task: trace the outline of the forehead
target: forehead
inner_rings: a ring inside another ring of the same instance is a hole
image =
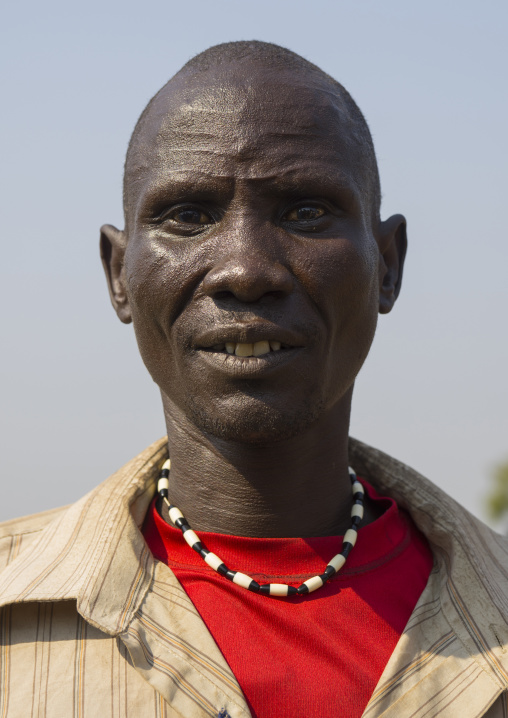
[[[144,121],[128,166],[128,190],[134,203],[146,189],[170,182],[236,181],[235,180],[298,183],[313,176],[328,177],[333,181],[349,185],[351,190],[361,194],[365,182],[362,143],[356,124],[342,99],[331,84],[311,76],[265,70],[248,74],[231,68],[226,72],[202,73],[197,77],[184,75],[171,81],[155,100]]]

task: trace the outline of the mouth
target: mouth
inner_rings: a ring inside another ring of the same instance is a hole
[[[199,347],[204,351],[232,355],[245,358],[252,357],[260,357],[275,352],[285,351],[294,347],[277,340],[262,339],[254,342],[239,342],[229,341],[216,344],[210,347]]]
[[[305,348],[305,339],[298,334],[275,326],[246,325],[212,330],[200,336],[193,347],[199,357],[212,369],[239,378],[260,377],[280,370],[296,359]]]
[[[304,336],[297,332],[266,322],[262,322],[225,327],[217,327],[198,335],[193,343],[193,348],[203,352],[227,355],[231,357],[250,358],[257,358],[294,349],[303,348],[307,343]]]

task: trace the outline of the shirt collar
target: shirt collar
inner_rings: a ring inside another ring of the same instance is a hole
[[[154,570],[154,560],[139,529],[155,491],[159,468],[167,456],[167,439],[163,438],[153,444],[79,501],[64,511],[42,531],[27,551],[23,551],[2,573],[0,605],[18,602],[76,600],[79,613],[91,623],[110,635],[117,635],[128,626],[150,587]],[[482,644],[492,656],[493,669],[505,683],[508,670],[508,653],[499,643],[508,644],[508,603],[507,540],[493,532],[428,480],[402,463],[356,440],[350,439],[350,462],[356,471],[380,491],[394,498],[400,507],[408,511],[443,563],[446,577],[446,589],[443,593],[442,607],[450,624],[473,654]]]
[[[139,530],[155,489],[159,467],[167,457],[167,440],[163,438],[154,443],[95,489],[67,509],[43,529],[27,550],[22,552],[2,573],[0,596],[0,606],[20,602],[75,600],[80,614],[92,624],[110,635],[117,635],[128,625],[152,582],[154,561]]]
[[[507,538],[497,534],[426,478],[404,464],[356,440],[350,440],[350,461],[359,475],[372,482],[381,493],[385,493],[395,499],[400,508],[405,509],[428,540],[435,556],[438,572],[431,599],[440,607],[448,625],[465,648],[465,652],[496,682],[499,690],[508,688],[508,542]]]

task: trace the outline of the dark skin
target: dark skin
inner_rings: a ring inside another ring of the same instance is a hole
[[[405,221],[400,214],[378,222],[366,186],[368,179],[339,99],[326,81],[241,63],[193,76],[180,74],[169,83],[149,113],[127,169],[126,228],[123,232],[107,224],[102,228],[101,250],[113,304],[122,322],[133,322],[142,358],[161,391],[171,456],[170,497],[196,530],[260,537],[303,537],[343,534],[350,524],[351,497],[347,450],[353,384],[373,341],[378,312],[389,313],[398,295],[406,246]],[[226,343],[257,346],[268,353],[248,357],[227,354]],[[377,517],[368,505],[364,525]]]

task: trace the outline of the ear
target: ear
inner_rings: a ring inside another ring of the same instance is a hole
[[[109,292],[112,304],[120,320],[126,324],[131,322],[132,318],[125,285],[124,260],[126,245],[126,237],[124,232],[111,225],[103,225],[101,228],[100,243],[100,254],[108,285]]]
[[[380,254],[379,263],[379,313],[385,314],[390,312],[400,292],[404,262],[407,248],[406,219],[401,215],[394,215],[379,224],[378,244]]]

